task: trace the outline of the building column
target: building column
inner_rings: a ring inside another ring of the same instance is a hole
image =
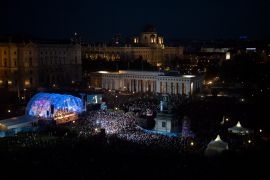
[[[130,79],[131,87],[131,91],[133,91],[133,85],[134,87],[133,83],[134,83],[132,79]]]
[[[186,83],[186,94],[189,94],[187,95],[192,94],[191,91],[191,83],[189,82],[190,83]]]
[[[131,79],[128,79],[129,85],[129,91],[133,91],[131,89]]]
[[[179,83],[179,91],[182,96],[183,94],[182,90],[183,86],[182,88],[182,83]]]
[[[143,92],[147,91],[146,90],[145,85],[146,87],[146,82],[147,81],[143,80]]]
[[[159,92],[158,88],[159,88],[158,82],[156,81],[154,81],[154,92]]]
[[[138,80],[136,78],[135,83],[135,89],[137,93],[138,91]]]

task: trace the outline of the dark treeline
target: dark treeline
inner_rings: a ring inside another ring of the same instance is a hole
[[[114,60],[115,61],[108,61],[104,59],[99,58],[95,60],[89,59],[91,58],[86,59],[82,59],[82,68],[84,74],[86,70],[87,73],[98,71],[114,71],[131,69],[146,70],[158,70],[157,67],[154,67],[150,65],[147,61],[148,60],[142,60],[144,59],[140,56],[139,58],[134,60],[135,61],[127,60],[123,60],[122,58]],[[143,65],[142,63],[143,61]]]

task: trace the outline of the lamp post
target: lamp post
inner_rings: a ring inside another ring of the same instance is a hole
[[[26,89],[24,89],[24,102],[25,100],[25,93]]]

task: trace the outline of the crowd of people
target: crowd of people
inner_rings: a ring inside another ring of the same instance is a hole
[[[4,157],[3,161],[6,166],[14,168],[21,167],[16,175],[16,179],[28,179],[35,176],[40,179],[61,179],[65,178],[70,179],[115,179],[172,179],[176,178],[181,179],[226,179],[230,178],[245,179],[252,177],[263,179],[267,179],[270,161],[269,154],[269,144],[261,140],[261,135],[256,131],[260,126],[265,127],[270,123],[265,119],[269,118],[265,112],[266,109],[257,104],[248,104],[242,103],[232,98],[222,97],[214,100],[210,99],[206,101],[194,101],[184,104],[177,102],[174,103],[179,105],[178,116],[180,121],[185,115],[191,119],[191,129],[195,135],[194,139],[190,137],[186,138],[173,136],[168,136],[163,134],[147,132],[138,127],[136,120],[138,116],[149,110],[155,111],[159,109],[158,103],[150,103],[144,102],[136,103],[120,104],[118,108],[136,112],[136,114],[99,111],[81,118],[76,121],[58,125],[58,128],[67,127],[78,131],[76,138],[69,139],[70,134],[65,134],[65,138],[49,142],[45,142],[41,145],[36,145],[32,146],[35,150],[30,153],[21,151],[18,155],[7,153]],[[229,149],[234,150],[221,154],[220,158],[210,158],[203,155],[208,143],[215,138],[219,134],[221,139],[229,144]],[[239,120],[244,127],[253,128],[256,132],[253,136],[247,135],[243,136],[229,132],[227,128],[235,125]],[[223,115],[230,119],[223,124],[221,123]],[[105,129],[105,136],[101,136],[100,129]],[[252,143],[247,143],[248,139],[252,139]],[[35,168],[35,172],[30,170]],[[36,172],[45,172],[40,174]],[[9,169],[6,173],[11,172]]]

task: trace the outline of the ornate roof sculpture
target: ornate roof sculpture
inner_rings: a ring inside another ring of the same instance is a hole
[[[156,28],[155,30],[154,26],[152,26],[150,21],[148,19],[147,25],[142,28],[141,32],[152,33],[156,33]]]

